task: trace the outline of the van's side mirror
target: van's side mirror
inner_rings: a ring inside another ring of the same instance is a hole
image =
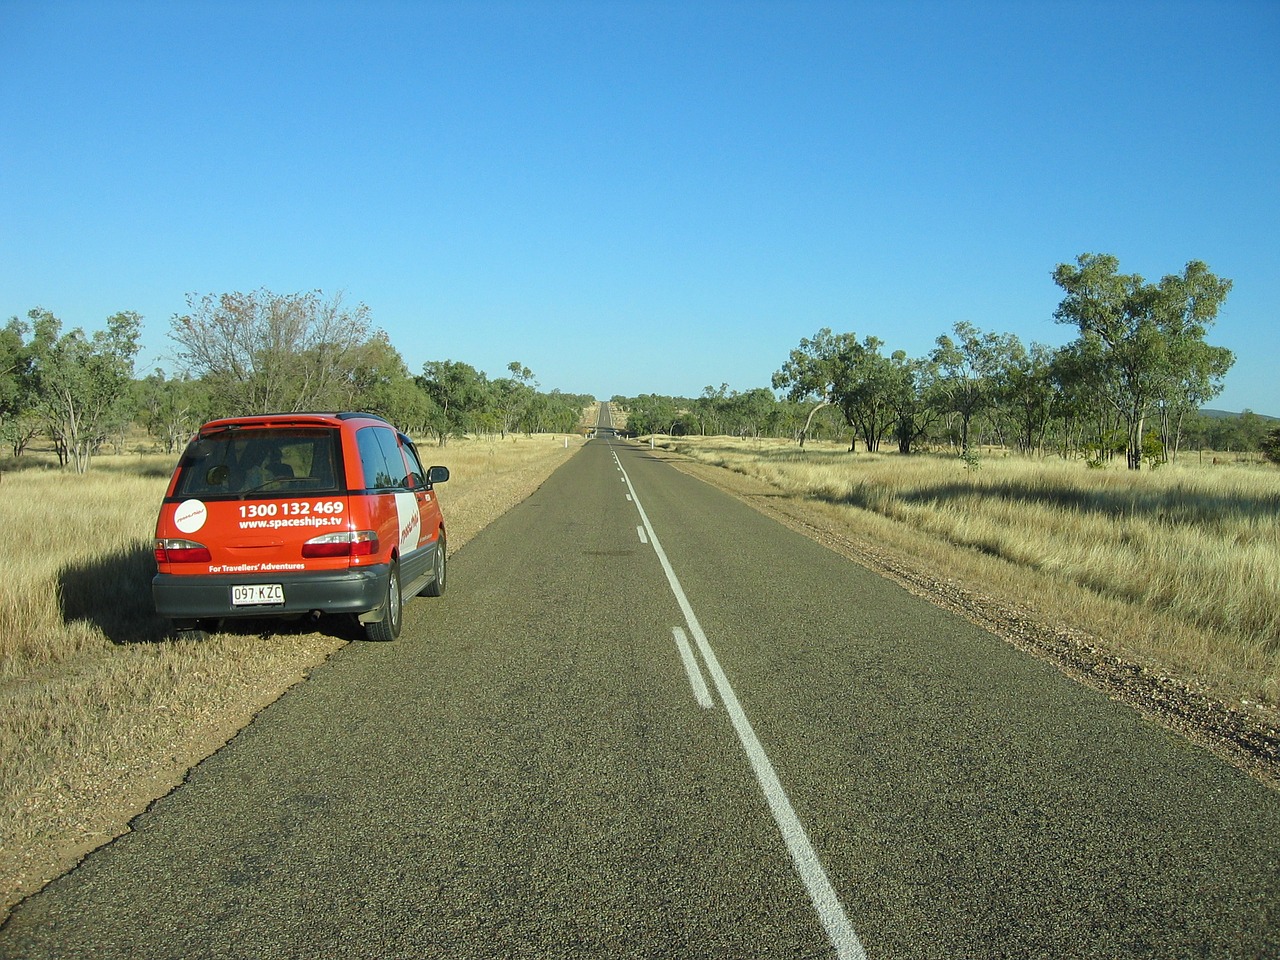
[[[447,467],[441,466],[432,466],[428,468],[426,480],[429,488],[437,483],[441,483],[446,482],[449,478],[449,471]]]

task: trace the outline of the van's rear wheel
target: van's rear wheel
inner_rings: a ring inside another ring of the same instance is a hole
[[[381,621],[365,623],[366,639],[375,642],[390,642],[399,635],[401,628],[403,600],[401,592],[400,574],[398,563],[393,562],[390,567]]]
[[[444,594],[446,585],[446,566],[447,562],[446,543],[446,538],[442,530],[438,537],[434,568],[434,581],[426,587],[424,594],[429,597],[439,597]]]
[[[203,619],[175,619],[171,621],[173,635],[175,639],[197,642],[203,642],[209,639],[210,634],[216,631],[219,624],[217,620]]]

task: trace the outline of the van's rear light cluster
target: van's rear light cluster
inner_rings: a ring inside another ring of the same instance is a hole
[[[323,535],[307,541],[302,548],[302,557],[309,558],[360,557],[377,555],[379,548],[379,541],[375,531],[347,531]]]
[[[212,558],[210,551],[207,546],[197,542],[183,539],[169,539],[157,538],[154,543],[155,560],[159,563],[210,563]]]

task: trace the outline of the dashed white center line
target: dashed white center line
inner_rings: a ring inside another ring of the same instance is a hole
[[[685,632],[682,628],[677,626],[673,628],[673,635],[678,649],[687,672],[696,702],[705,709],[710,709],[715,706]]]
[[[773,767],[718,661],[682,588],[629,478],[615,452],[613,456],[642,522],[695,642],[764,795],[796,869],[839,960],[866,960],[867,955]],[[689,676],[693,683],[697,661]],[[678,647],[683,630],[676,635]]]

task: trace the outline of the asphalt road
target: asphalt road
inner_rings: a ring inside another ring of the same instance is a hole
[[[1054,957],[1250,958],[1280,956],[1280,797],[1132,712],[661,462],[604,429],[535,493],[453,556],[447,597],[411,601],[402,638],[391,645],[352,643],[267,711],[115,841],[16,910],[0,932],[0,957],[374,957],[385,958],[832,957],[911,958]]]

